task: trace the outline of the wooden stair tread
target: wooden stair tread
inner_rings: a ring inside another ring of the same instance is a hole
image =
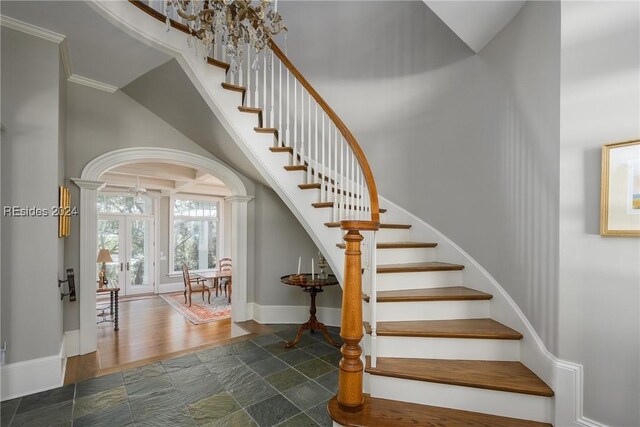
[[[258,127],[254,127],[254,130],[258,133],[272,133],[276,135],[278,134],[278,130],[275,128],[268,128]]]
[[[264,109],[256,107],[239,106],[238,108],[240,112],[255,113],[262,113]]]
[[[293,152],[293,148],[291,147],[269,147],[270,151],[275,152],[280,152],[291,153]]]
[[[380,224],[380,229],[410,229],[412,225],[404,224],[398,224],[382,223],[384,224]],[[330,228],[339,228],[340,226],[340,222],[329,222],[324,225]]]
[[[240,92],[244,93],[246,91],[246,87],[223,82],[222,85],[223,88],[229,90],[233,91]]]
[[[334,206],[334,202],[315,202],[317,203],[312,203],[313,208],[333,208]],[[383,208],[379,208],[379,213],[385,213],[387,210]],[[356,210],[355,206],[348,205],[349,210]],[[359,207],[357,210],[362,210],[362,207]]]
[[[365,371],[370,374],[414,380],[510,392],[550,397],[554,395],[553,390],[529,369],[520,362],[504,361],[492,361],[396,358],[378,357],[376,369],[370,366],[371,360],[367,355]]]
[[[469,288],[458,286],[452,287],[431,288],[423,289],[411,289],[387,291],[377,291],[377,302],[383,303],[386,302],[409,302],[432,301],[454,301],[477,300],[490,300],[492,295]],[[366,294],[363,299],[369,303],[370,297]]]
[[[443,338],[486,339],[517,340],[522,339],[522,334],[492,319],[486,318],[482,319],[463,319],[441,320],[400,321],[384,322],[377,322],[377,329],[376,331],[378,336],[399,336]],[[365,326],[367,333],[371,334],[371,328],[368,322]]]
[[[307,166],[305,165],[288,165],[284,166],[284,169],[288,171],[305,171],[307,170]]]
[[[416,263],[407,263],[393,264],[377,265],[377,273],[391,273],[414,272],[441,271],[452,271],[465,269],[463,265],[454,264],[439,262],[420,262]]]
[[[363,427],[367,426],[386,427],[414,427],[418,426],[429,427],[517,427],[551,427],[551,424],[480,413],[392,400],[377,398],[365,395],[362,410],[358,412],[344,411],[340,407],[335,396],[328,402],[328,410],[332,419],[344,427]]]
[[[315,202],[317,203],[312,203],[313,208],[333,208],[334,206],[334,202]],[[387,210],[383,208],[379,208],[379,213],[386,213]],[[352,209],[355,208],[350,205],[349,204],[349,209]],[[358,209],[362,211],[362,208]]]
[[[379,249],[410,249],[431,248],[435,248],[437,245],[437,243],[421,242],[378,242],[376,246],[378,250]],[[346,249],[346,244],[342,243],[335,245],[342,249]]]
[[[300,189],[306,190],[309,189],[321,189],[321,183],[308,183],[304,184],[300,184],[298,185]]]
[[[211,65],[224,69],[226,72],[230,68],[230,64],[226,63],[222,61],[217,60],[211,57],[208,57],[207,60],[208,64]]]

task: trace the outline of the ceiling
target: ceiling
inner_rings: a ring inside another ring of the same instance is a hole
[[[1,14],[66,36],[67,40],[71,73],[119,88],[124,86],[140,76],[171,59],[168,55],[150,47],[122,31],[104,19],[89,6],[81,1],[11,1],[1,0]]]
[[[476,53],[481,51],[514,17],[524,5],[527,0],[515,0],[487,1],[483,0],[465,1],[423,0],[428,6],[450,29]]]
[[[110,170],[102,175],[101,179],[107,183],[107,188],[113,190],[126,190],[136,187],[139,179],[139,185],[149,191],[154,191],[169,195],[174,193],[219,196],[228,196],[232,194],[229,188],[220,180],[214,176],[194,168],[179,165],[160,163],[145,162],[143,163],[134,163],[117,167]]]

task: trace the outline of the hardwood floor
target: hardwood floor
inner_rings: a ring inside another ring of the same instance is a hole
[[[98,352],[68,358],[65,379],[65,384],[71,383],[113,372],[129,369],[159,360],[175,357],[186,353],[259,335],[270,333],[271,329],[252,321],[239,324],[249,335],[238,337],[238,326],[232,324],[230,319],[198,325],[194,325],[172,308],[158,296],[147,298],[120,302],[120,331],[114,332],[112,323],[97,324],[98,344]]]

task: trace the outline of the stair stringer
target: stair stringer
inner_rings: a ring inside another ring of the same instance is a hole
[[[330,221],[329,213],[325,210],[313,208],[310,204],[317,201],[317,191],[303,191],[297,186],[304,182],[303,172],[289,172],[284,169],[288,155],[273,153],[268,148],[273,145],[273,135],[256,133],[254,129],[258,124],[257,116],[240,112],[237,107],[242,105],[242,94],[223,89],[221,84],[225,81],[225,71],[220,68],[209,65],[200,57],[196,57],[192,48],[188,48],[185,34],[174,29],[167,31],[165,26],[160,21],[153,19],[128,2],[121,1],[109,2],[101,2],[91,0],[87,3],[102,16],[118,28],[150,46],[175,58],[209,107],[218,118],[233,140],[297,218],[314,242],[326,257],[330,267],[342,285],[343,252],[334,245],[343,239],[340,229],[329,229],[323,224]]]

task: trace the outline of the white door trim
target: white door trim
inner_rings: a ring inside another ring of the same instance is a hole
[[[80,177],[71,180],[80,187],[80,269],[79,276],[80,332],[80,355],[97,351],[97,333],[95,319],[96,287],[95,267],[97,236],[97,193],[105,184],[101,179],[102,174],[115,167],[133,163],[146,162],[174,164],[201,169],[219,178],[232,192],[233,196],[229,199],[232,203],[233,226],[232,241],[232,257],[234,264],[232,315],[234,321],[248,320],[247,299],[247,281],[248,275],[247,252],[247,203],[254,197],[248,196],[245,185],[235,171],[219,161],[191,153],[172,149],[152,147],[135,147],[113,151],[100,155],[85,166]]]

